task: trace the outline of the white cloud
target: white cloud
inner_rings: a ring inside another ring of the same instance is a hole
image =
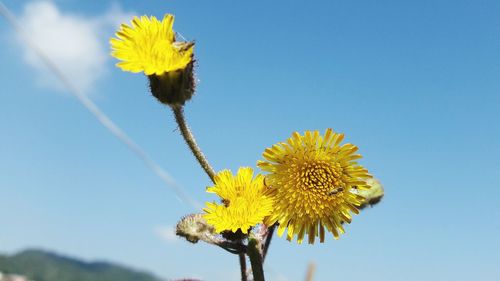
[[[174,227],[166,226],[159,226],[154,229],[155,234],[157,235],[163,240],[169,243],[173,243],[178,241],[178,238],[175,233],[175,229]]]
[[[116,4],[112,6],[108,12],[93,17],[83,16],[63,12],[51,1],[35,1],[25,5],[21,21],[31,41],[35,43],[62,71],[82,93],[88,93],[94,88],[95,84],[106,72],[106,63],[109,57],[108,37],[120,22],[128,22],[133,14],[125,12]],[[20,40],[20,45],[24,47],[24,61],[36,70],[37,80],[45,86],[61,88],[59,83],[28,46]]]

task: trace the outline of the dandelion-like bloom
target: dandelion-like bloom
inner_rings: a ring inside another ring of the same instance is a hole
[[[230,231],[234,233],[240,230],[246,234],[250,228],[258,224],[263,222],[264,218],[270,215],[273,209],[273,201],[271,197],[266,194],[266,188],[264,184],[264,177],[259,174],[254,177],[254,173],[252,168],[245,167],[239,169],[236,177],[228,170],[224,170],[218,173],[215,177],[215,185],[207,189],[207,192],[216,193],[222,200],[222,204],[207,202],[204,211],[206,212],[204,216],[208,223],[214,226],[217,232]]]
[[[351,222],[351,213],[359,214],[358,207],[363,203],[364,198],[356,193],[354,189],[368,189],[369,187],[366,182],[371,176],[366,169],[359,165],[356,160],[362,157],[355,152],[359,149],[351,144],[340,144],[344,138],[344,134],[334,133],[332,129],[327,129],[324,136],[320,136],[319,131],[306,131],[303,136],[296,132],[285,142],[281,142],[266,149],[263,155],[266,161],[259,161],[258,166],[269,173],[266,177],[266,183],[269,187],[274,197],[275,205],[272,215],[268,218],[269,223],[279,222],[278,233],[281,237],[287,228],[287,239],[292,240],[296,234],[298,243],[302,242],[304,235],[308,234],[308,240],[310,244],[314,243],[316,237],[320,236],[320,242],[324,242],[325,228],[332,233],[337,240],[340,233],[345,233],[342,224]]]
[[[117,38],[111,38],[110,43],[113,50],[111,55],[122,61],[116,65],[125,71],[136,72],[143,72],[147,75],[155,74],[160,75],[164,73],[185,68],[192,61],[194,44],[190,42],[175,42],[175,33],[173,30],[174,16],[166,14],[161,22],[157,18],[153,16],[149,18],[146,16],[134,17],[132,21],[132,26],[123,23],[116,34]]]
[[[173,15],[165,15],[161,22],[153,16],[149,18],[145,16],[133,18],[131,26],[124,24],[121,25],[120,29],[116,34],[116,38],[111,38],[110,43],[113,50],[111,55],[122,61],[116,65],[125,71],[136,72],[144,72],[148,77],[152,94],[162,103],[171,106],[182,106],[185,102],[191,98],[194,92],[195,85],[193,73],[193,54],[194,42],[175,42],[175,32],[172,30],[174,19]]]

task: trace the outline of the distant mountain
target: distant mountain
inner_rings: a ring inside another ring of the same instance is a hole
[[[125,267],[104,262],[87,262],[41,250],[26,250],[10,256],[0,255],[0,272],[24,275],[30,279],[36,281],[159,281],[162,280],[148,273],[133,270]]]

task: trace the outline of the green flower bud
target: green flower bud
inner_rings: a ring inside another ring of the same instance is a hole
[[[195,84],[193,70],[193,62],[191,62],[184,68],[167,72],[159,75],[155,74],[149,75],[150,89],[152,94],[162,103],[171,106],[175,105],[180,106],[184,105],[186,101],[190,100],[194,93],[195,89]]]

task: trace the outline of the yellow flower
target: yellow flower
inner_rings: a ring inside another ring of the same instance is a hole
[[[264,218],[270,215],[273,208],[273,199],[266,194],[266,188],[264,184],[264,177],[259,174],[253,177],[253,168],[239,168],[237,175],[233,176],[229,170],[224,170],[218,173],[215,177],[215,185],[207,189],[208,192],[217,194],[222,200],[222,204],[207,202],[204,217],[208,223],[214,226],[217,232],[229,231],[236,232],[239,228],[243,233],[247,233],[250,228],[258,224],[263,222]]]
[[[263,170],[269,172],[265,180],[274,197],[275,205],[272,215],[268,219],[268,223],[279,222],[278,233],[281,237],[287,227],[287,239],[292,240],[296,234],[298,243],[302,242],[304,235],[308,234],[308,240],[310,244],[314,243],[315,237],[320,236],[320,242],[324,242],[325,228],[332,233],[337,240],[340,233],[345,233],[342,224],[351,222],[351,213],[359,213],[358,208],[363,202],[364,198],[356,193],[354,189],[368,189],[369,187],[366,182],[371,176],[366,169],[357,164],[356,160],[362,156],[354,153],[359,149],[351,144],[341,144],[344,134],[334,133],[332,129],[327,129],[324,136],[320,136],[318,131],[306,131],[303,136],[296,132],[285,142],[281,142],[265,150],[263,157],[268,161],[259,161],[258,166]]]
[[[111,38],[110,43],[113,50],[111,55],[122,61],[116,65],[125,71],[136,72],[144,72],[148,77],[152,94],[162,103],[171,106],[181,106],[193,96],[195,85],[193,73],[193,54],[194,42],[175,42],[175,33],[172,28],[174,20],[173,15],[165,15],[161,22],[153,16],[149,18],[145,16],[139,17],[134,17],[132,21],[132,27],[122,23],[119,31],[115,34],[117,38]]]
[[[174,15],[165,15],[161,23],[157,18],[153,16],[149,18],[145,16],[139,17],[134,17],[132,21],[132,26],[122,24],[119,31],[115,34],[117,38],[111,38],[110,43],[113,50],[111,55],[122,61],[116,65],[125,71],[136,72],[143,72],[147,75],[157,74],[158,75],[168,72],[186,68],[187,65],[192,62],[194,44],[191,42],[175,42],[175,33],[172,28],[174,21]]]

